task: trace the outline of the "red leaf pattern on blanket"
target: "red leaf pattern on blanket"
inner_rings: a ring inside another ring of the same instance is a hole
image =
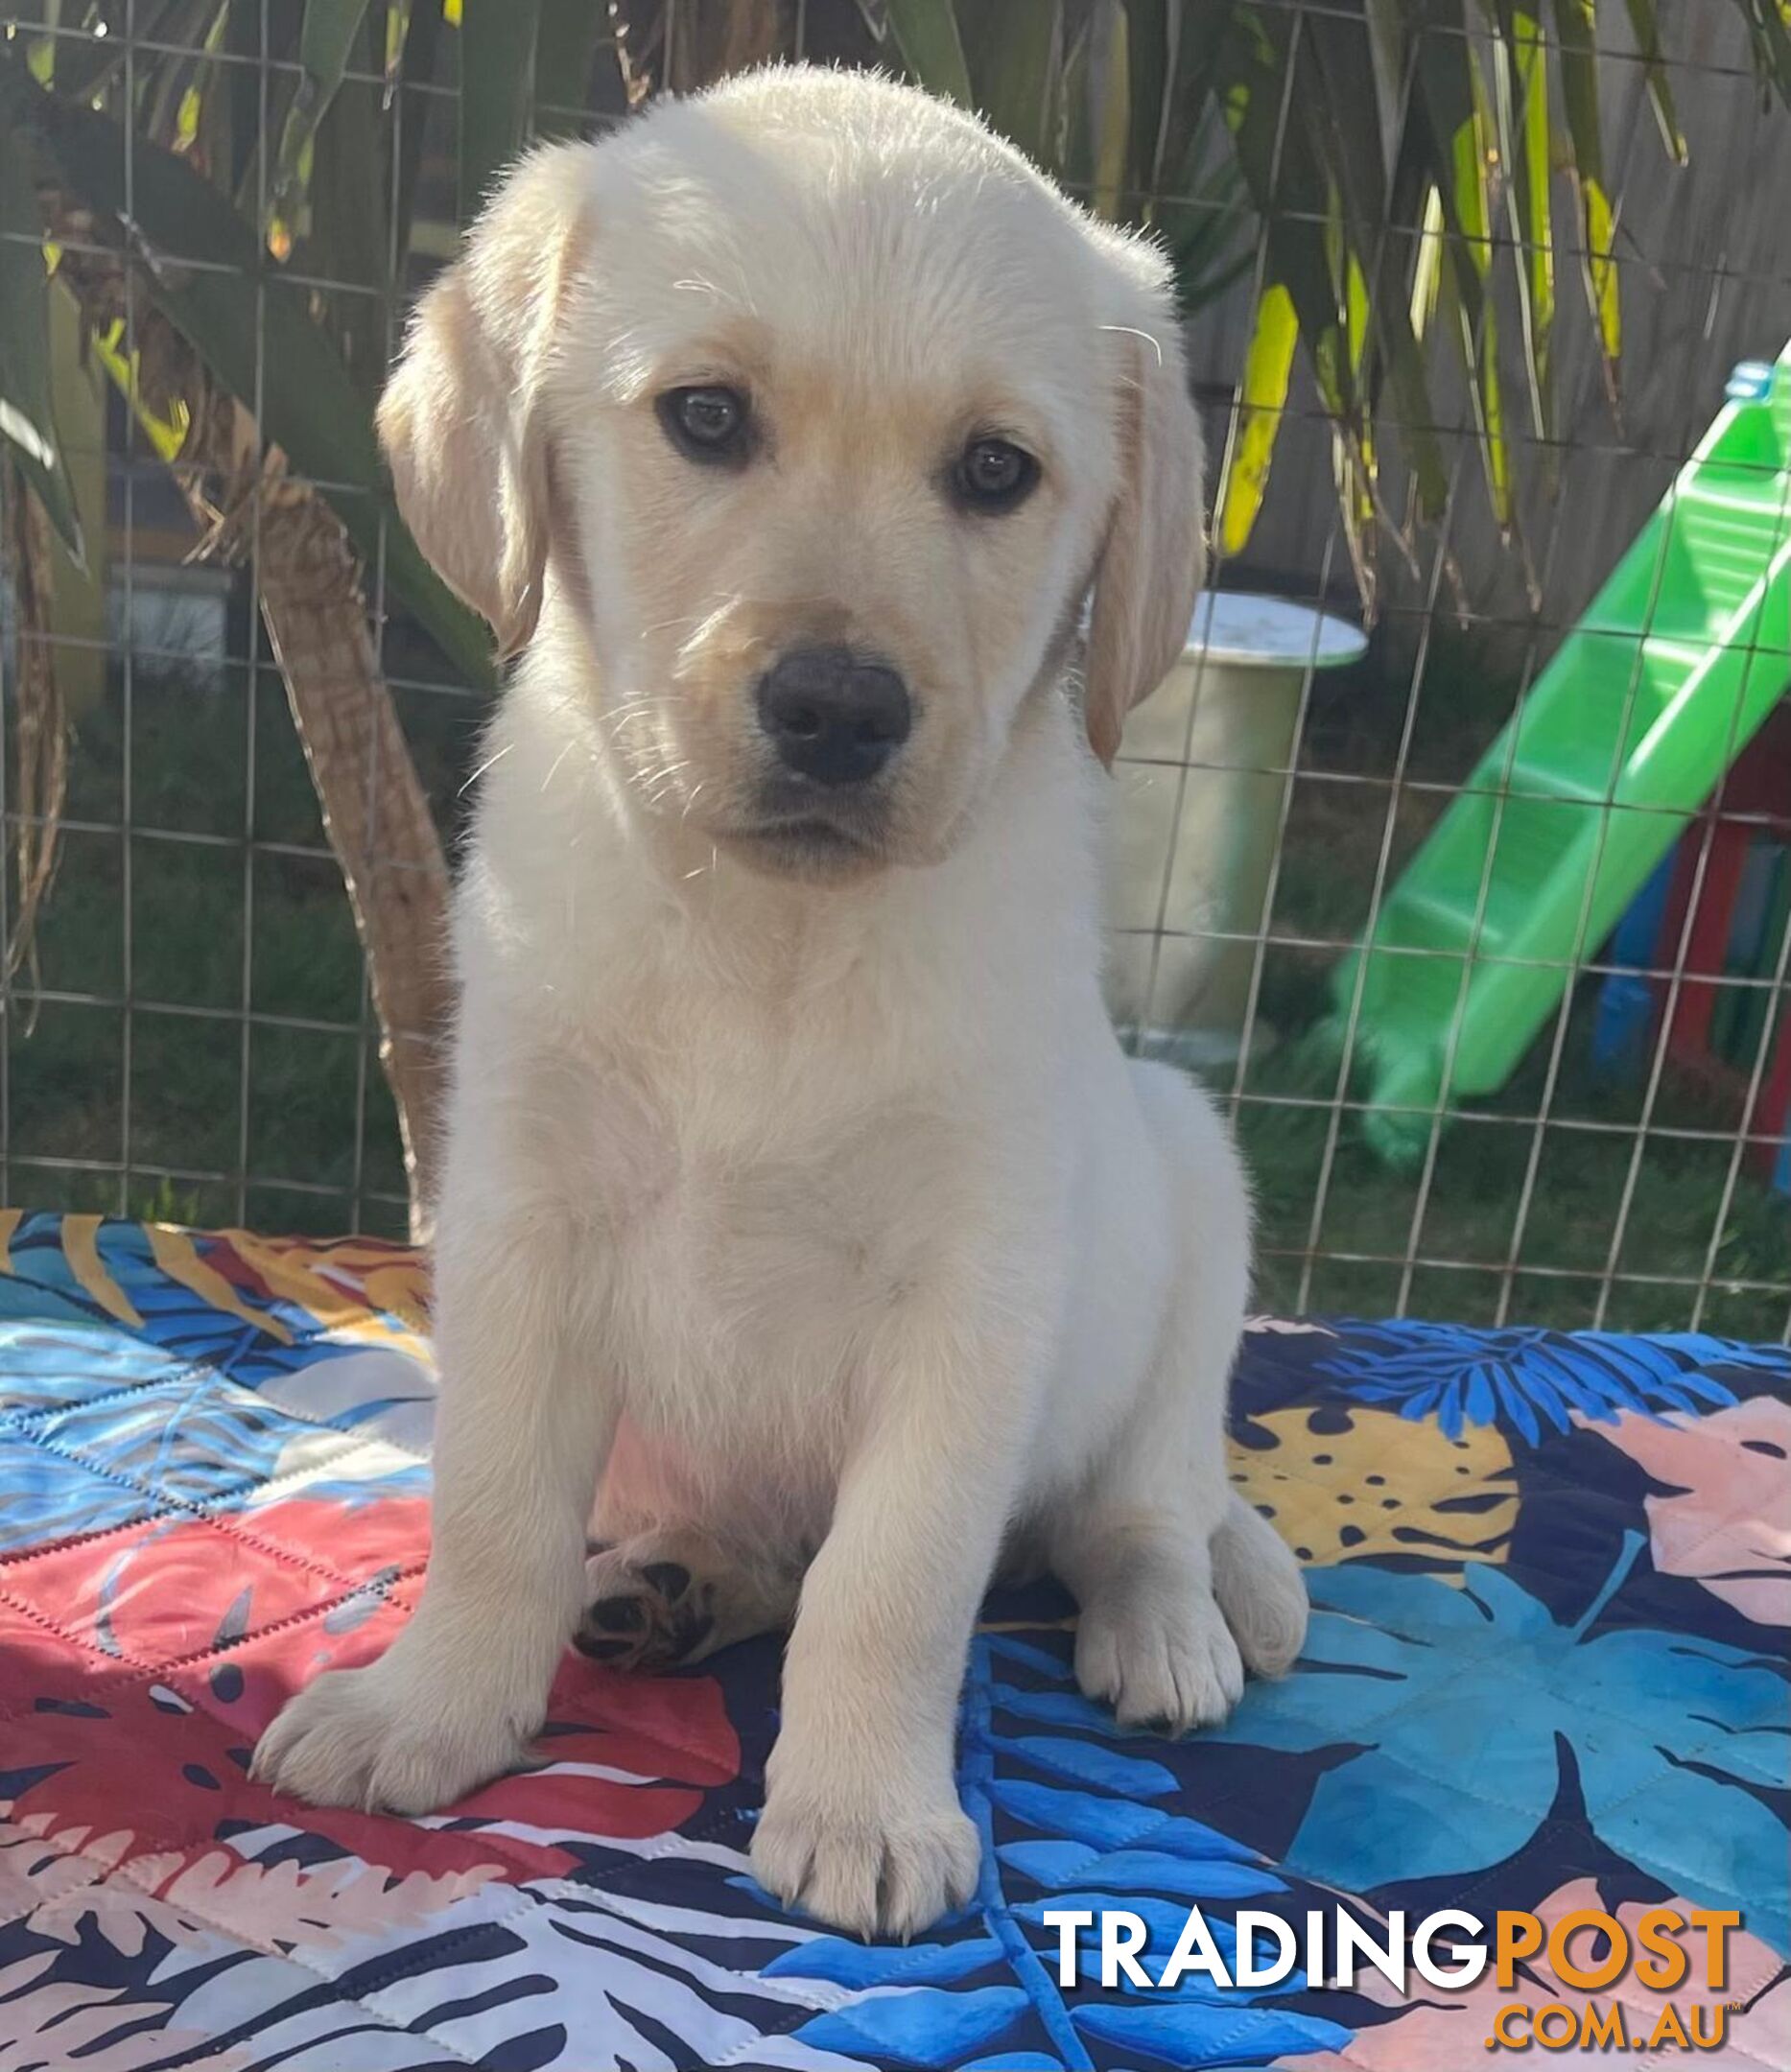
[[[227,1923],[231,1935],[263,1948],[335,1947],[350,1936],[414,1927],[503,1873],[499,1865],[437,1875],[420,1870],[395,1878],[358,1861],[339,1861],[309,1871],[289,1860],[269,1865],[244,1860],[227,1848],[216,1847],[195,1856],[167,1854],[134,1858],[126,1872],[112,1873],[103,1884],[51,1905],[47,1915],[65,1923],[101,1895],[160,1898],[174,1910],[211,1923]],[[33,1925],[46,1929],[42,1916]]]

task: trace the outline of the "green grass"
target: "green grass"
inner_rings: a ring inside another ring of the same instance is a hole
[[[1638,1088],[1611,1088],[1592,1077],[1573,1035],[1540,1140],[1533,1118],[1541,1110],[1545,1060],[1534,1058],[1493,1105],[1438,1132],[1421,1225],[1414,1226],[1425,1174],[1390,1172],[1373,1158],[1347,1112],[1336,1133],[1323,1213],[1313,1234],[1313,1207],[1332,1127],[1330,1108],[1279,1104],[1307,1098],[1328,1103],[1336,1088],[1336,1061],[1311,1045],[1293,1044],[1252,1072],[1238,1126],[1258,1194],[1261,1298],[1266,1307],[1292,1307],[1299,1295],[1303,1261],[1276,1252],[1365,1254],[1364,1260],[1316,1259],[1307,1297],[1310,1307],[1374,1314],[1398,1306],[1403,1270],[1407,1257],[1463,1263],[1414,1268],[1406,1306],[1419,1313],[1491,1322],[1511,1277],[1508,1320],[1583,1327],[1593,1322],[1633,1164],[1636,1183],[1614,1265],[1619,1278],[1612,1285],[1605,1320],[1616,1329],[1682,1329],[1691,1313],[1693,1290],[1653,1277],[1702,1276],[1731,1172],[1732,1142],[1689,1141],[1658,1132],[1679,1128],[1722,1132],[1726,1119],[1681,1087],[1666,1089],[1636,1163]],[[1739,1337],[1779,1337],[1790,1310],[1791,1207],[1745,1169],[1736,1180],[1716,1248],[1705,1328]],[[1724,1285],[1757,1280],[1785,1290],[1767,1294]],[[1527,1179],[1530,1204],[1519,1228]]]
[[[130,855],[132,990],[130,1041],[121,1007],[44,1003],[30,1033],[21,1014],[9,1029],[13,1196],[19,1203],[226,1222],[239,1214],[238,1187],[163,1180],[162,1166],[249,1174],[240,1212],[265,1229],[333,1233],[350,1224],[360,1106],[364,1228],[399,1232],[403,1212],[364,1196],[404,1192],[394,1118],[371,1039],[271,1024],[244,1032],[235,1017],[247,995],[256,1013],[359,1026],[363,1018],[360,953],[341,883],[330,861],[244,849],[248,672],[238,666],[207,675],[136,675],[131,765],[132,822],[225,838],[202,845],[134,837]],[[1544,1105],[1545,1044],[1496,1101],[1440,1133],[1421,1227],[1414,1231],[1421,1179],[1381,1168],[1343,1116],[1316,1233],[1311,1218],[1333,1119],[1335,1088],[1336,1062],[1299,1038],[1328,1012],[1334,950],[1272,947],[1264,955],[1261,1016],[1291,1040],[1251,1062],[1239,1125],[1259,1193],[1262,1304],[1291,1307],[1302,1286],[1302,1251],[1317,1246],[1307,1299],[1316,1308],[1386,1313],[1401,1300],[1402,1266],[1335,1257],[1338,1253],[1470,1262],[1413,1268],[1405,1300],[1418,1313],[1490,1321],[1507,1291],[1512,1319],[1579,1326],[1594,1318],[1634,1153],[1642,1089],[1603,1084],[1589,1069],[1591,986],[1576,994],[1540,1149],[1530,1120]],[[1389,776],[1409,677],[1402,660],[1329,695],[1314,713],[1288,826],[1274,916],[1276,933],[1347,943],[1363,926],[1385,832]],[[1606,1321],[1623,1328],[1684,1327],[1693,1293],[1645,1277],[1702,1274],[1729,1178],[1732,1119],[1669,1078],[1653,1127],[1716,1131],[1718,1142],[1645,1139],[1616,1272]],[[115,999],[125,990],[124,848],[119,836],[72,832],[38,940],[46,986]],[[1779,1336],[1791,1298],[1727,1288],[1726,1283],[1791,1280],[1791,1208],[1744,1170],[1721,1227],[1706,1327],[1738,1336]],[[1430,650],[1408,769],[1441,783],[1460,775],[1501,722],[1513,695],[1474,648],[1444,640]],[[261,842],[321,846],[323,831],[276,676],[261,673],[254,716],[254,830]],[[399,693],[404,719],[445,825],[474,758],[478,706],[429,693]],[[103,705],[82,717],[69,813],[116,822],[125,780],[121,687],[115,679]],[[1396,875],[1445,800],[1402,792],[1388,864]],[[39,1160],[119,1160],[128,1121],[132,1171],[80,1172]],[[1520,1235],[1517,1215],[1534,1156],[1536,1172]]]
[[[7,1032],[13,1198],[24,1205],[226,1222],[242,1213],[263,1227],[326,1234],[349,1228],[358,1191],[363,1228],[401,1233],[403,1209],[366,1197],[405,1193],[394,1111],[380,1068],[353,920],[333,860],[247,845],[250,671],[236,663],[211,670],[137,668],[131,689],[130,807],[133,836],[70,828],[37,937],[39,983],[50,992],[98,996],[102,1002],[33,1001],[25,983]],[[324,848],[324,832],[277,675],[264,667],[254,686],[253,831],[258,844]],[[123,817],[127,770],[122,671],[113,670],[102,699],[77,718],[68,819],[115,824]],[[452,823],[481,713],[477,705],[439,694],[400,694],[418,759],[445,825]],[[235,1182],[167,1181],[163,1166],[252,1176],[241,1199]],[[244,1035],[244,1004],[258,1016],[345,1025],[346,1032],[257,1022]],[[130,1170],[71,1170],[59,1161],[121,1162],[128,1143]]]
[[[1361,1142],[1354,1115],[1341,1117],[1316,1230],[1313,1212],[1331,1143],[1338,1065],[1333,1049],[1302,1038],[1331,1013],[1331,978],[1338,952],[1366,929],[1378,870],[1391,885],[1448,802],[1443,790],[1470,769],[1510,715],[1524,656],[1518,643],[1473,641],[1444,628],[1433,634],[1425,661],[1404,773],[1420,789],[1389,789],[1416,657],[1394,637],[1378,638],[1375,666],[1318,688],[1284,838],[1271,933],[1326,948],[1273,944],[1263,953],[1259,1017],[1291,1040],[1250,1058],[1238,1125],[1258,1190],[1263,1305],[1292,1307],[1306,1277],[1304,1253],[1369,1255],[1363,1259],[1315,1258],[1305,1291],[1310,1307],[1371,1313],[1408,1308],[1471,1321],[1496,1316],[1571,1326],[1592,1322],[1608,1270],[1615,1267],[1604,1315],[1614,1328],[1671,1329],[1687,1323],[1696,1291],[1656,1278],[1713,1275],[1705,1326],[1736,1336],[1780,1337],[1791,1310],[1791,1206],[1744,1166],[1729,1198],[1735,1115],[1670,1073],[1664,1077],[1636,1161],[1646,1085],[1613,1083],[1592,1071],[1591,1040],[1598,982],[1584,980],[1571,996],[1554,1087],[1547,1085],[1555,1021],[1501,1094],[1438,1132],[1429,1180],[1383,1168]],[[1635,1163],[1634,1189],[1619,1245],[1616,1221]],[[1412,1258],[1465,1263],[1412,1268],[1408,1286],[1403,1261]],[[1774,1284],[1771,1294],[1729,1286],[1753,1280]],[[1673,1130],[1714,1133],[1714,1142],[1679,1139]],[[1539,1143],[1533,1118],[1548,1114]]]

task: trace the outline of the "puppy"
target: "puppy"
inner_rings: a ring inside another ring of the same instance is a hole
[[[1219,1120],[1192,1086],[1122,1057],[1098,994],[1101,759],[1180,648],[1201,574],[1201,450],[1164,260],[1085,216],[972,118],[877,77],[781,68],[653,110],[602,142],[546,149],[521,165],[423,301],[379,417],[402,508],[429,558],[520,658],[496,718],[457,911],[458,1024],[435,1258],[440,1400],[432,1564],[415,1616],[373,1666],[318,1678],[263,1737],[256,1774],[309,1801],[424,1813],[522,1760],[570,1635],[601,1656],[682,1660],[791,1618],[778,1739],[751,1864],[769,1890],[851,1931],[911,1934],[974,1892],[979,1841],[954,1790],[954,1728],[970,1631],[1003,1545],[1035,1552],[1077,1596],[1076,1677],[1124,1721],[1186,1730],[1225,1717],[1250,1670],[1273,1676],[1299,1652],[1307,1607],[1292,1557],[1227,1483],[1222,1417],[1250,1264],[1246,1186]]]

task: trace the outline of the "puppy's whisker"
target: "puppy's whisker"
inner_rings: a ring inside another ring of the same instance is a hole
[[[597,725],[615,735],[624,725],[649,716],[647,709],[639,705],[615,708],[599,716]]]
[[[630,703],[612,708],[599,716],[598,724],[614,729],[624,723],[649,717],[653,710],[653,701],[635,701]]]
[[[1164,351],[1160,340],[1150,333],[1137,327],[1119,324],[1103,324],[1097,328],[1104,333],[1135,337],[1149,344],[1155,354],[1157,366],[1161,369],[1164,365]]]
[[[680,675],[699,655],[702,648],[737,606],[739,600],[729,597],[719,603],[695,624],[695,629],[679,648],[672,671],[672,680],[676,684]]]
[[[625,723],[663,716],[660,708],[668,701],[658,697],[642,697],[623,704],[598,716],[598,724],[609,728],[613,739]]]
[[[681,625],[698,624],[709,615],[701,612],[680,615],[659,621],[642,627],[637,637],[639,641],[644,641],[652,635]]]
[[[649,804],[655,807],[671,789],[674,788],[677,775],[691,765],[688,758],[666,765],[638,777],[635,781]]]
[[[516,743],[512,742],[503,747],[477,767],[460,787],[456,796],[462,796],[487,772],[511,752]]]

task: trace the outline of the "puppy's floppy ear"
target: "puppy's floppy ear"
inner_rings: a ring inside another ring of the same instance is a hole
[[[501,658],[511,654],[530,638],[538,615],[547,551],[549,443],[540,392],[566,288],[583,255],[590,146],[574,143],[538,152],[520,165],[473,225],[464,253],[430,287],[413,317],[400,360],[381,400],[377,422],[403,515],[423,552],[451,588],[492,624]]]
[[[1183,349],[1166,266],[1154,254],[1134,246],[1128,257],[1150,267],[1150,315],[1136,330],[1111,327],[1111,341],[1124,363],[1117,388],[1121,475],[1096,574],[1085,665],[1085,717],[1090,742],[1102,764],[1112,765],[1127,713],[1161,682],[1186,645],[1195,600],[1205,577],[1206,552],[1203,519],[1204,452],[1198,415],[1189,395]]]

